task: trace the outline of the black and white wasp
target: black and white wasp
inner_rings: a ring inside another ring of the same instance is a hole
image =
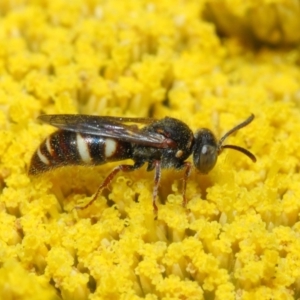
[[[95,201],[102,190],[106,188],[119,171],[129,172],[137,169],[148,163],[147,171],[155,170],[153,197],[153,209],[157,211],[156,201],[161,175],[161,168],[167,168],[184,169],[183,184],[183,206],[187,203],[186,194],[186,184],[192,168],[192,163],[185,160],[192,154],[194,166],[202,173],[206,174],[215,166],[218,155],[226,148],[237,150],[245,154],[255,163],[256,159],[251,152],[244,148],[234,145],[223,145],[224,140],[233,133],[249,124],[254,118],[253,114],[243,122],[231,129],[218,141],[212,132],[208,129],[204,128],[197,130],[194,134],[188,126],[178,119],[167,117],[160,120],[148,118],[128,118],[104,116],[80,115],[73,115],[64,114],[60,115],[40,115],[40,120],[60,129],[44,140],[33,155],[29,169],[29,174],[36,175],[66,165],[98,165],[113,161],[132,159],[134,165],[121,164],[112,170],[100,186],[91,201],[82,208],[86,208]],[[142,129],[138,126],[143,124]]]

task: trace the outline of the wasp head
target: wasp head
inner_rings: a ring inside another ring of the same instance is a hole
[[[253,113],[248,119],[233,128],[229,131],[217,142],[217,141],[213,133],[208,129],[203,128],[199,130],[194,134],[193,159],[195,167],[203,174],[207,174],[215,165],[217,161],[218,155],[222,152],[224,148],[228,148],[236,150],[243,153],[247,156],[254,162],[256,162],[256,158],[251,152],[246,149],[239,146],[233,145],[223,145],[224,140],[233,133],[249,124],[254,118]]]
[[[194,165],[201,173],[206,174],[214,167],[217,161],[218,153],[218,144],[215,137],[213,133],[208,129],[203,128],[197,131],[194,136],[195,138],[194,142],[193,157]]]

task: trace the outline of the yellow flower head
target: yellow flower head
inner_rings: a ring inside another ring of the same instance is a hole
[[[293,1],[209,1],[177,1],[59,0],[11,1],[0,1],[0,230],[0,299],[7,299],[282,299],[296,299],[300,292],[300,244],[299,240],[300,186],[299,166],[300,156],[300,121],[299,98],[300,92],[299,50],[291,47],[299,42],[299,13]],[[154,172],[147,172],[145,165],[134,172],[120,172],[86,209],[75,209],[89,202],[105,178],[119,163],[132,165],[132,161],[114,162],[96,166],[73,166],[64,155],[66,166],[37,176],[28,176],[28,170],[32,156],[39,146],[55,129],[36,120],[40,114],[81,114],[162,119],[167,116],[182,120],[194,132],[200,128],[209,128],[219,138],[252,114],[256,115],[253,122],[230,137],[223,143],[238,145],[254,153],[257,159],[255,164],[240,152],[227,148],[219,155],[217,164],[209,174],[201,174],[193,169],[186,188],[187,206],[182,206],[182,193],[184,170],[163,169],[157,199],[158,212],[153,212]],[[278,48],[269,48],[270,43]]]

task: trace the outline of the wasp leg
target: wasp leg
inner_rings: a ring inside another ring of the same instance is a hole
[[[155,168],[154,186],[153,193],[153,202],[152,200],[153,205],[153,209],[156,214],[158,210],[156,203],[156,201],[158,193],[158,188],[160,183],[161,175],[161,161],[156,160],[153,164],[154,164]]]
[[[136,164],[132,165],[120,165],[113,169],[111,173],[107,176],[103,182],[99,187],[97,191],[91,201],[89,201],[86,205],[82,206],[77,206],[74,208],[79,209],[85,209],[91,205],[98,197],[102,190],[106,188],[117,174],[117,173],[121,171],[125,172],[129,172],[141,167],[141,165],[139,164]]]
[[[182,192],[183,200],[182,205],[185,207],[187,203],[186,195],[186,191],[187,181],[191,173],[192,168],[192,164],[189,162],[184,162],[183,167],[187,168],[185,170],[185,171],[183,179],[183,185]]]

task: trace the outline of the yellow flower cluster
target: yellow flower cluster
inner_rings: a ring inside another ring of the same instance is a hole
[[[185,299],[297,299],[300,293],[300,150],[300,54],[297,48],[272,49],[262,45],[258,48],[250,44],[251,38],[243,35],[245,43],[234,35],[221,38],[207,16],[233,2],[232,13],[249,25],[255,14],[256,1],[249,1],[246,7],[243,1],[225,2],[220,7],[217,1],[121,0],[2,0],[0,6],[0,299],[162,299],[166,300]],[[183,171],[163,170],[159,191],[158,214],[154,214],[152,204],[153,172],[147,172],[145,167],[131,173],[119,174],[91,206],[83,210],[74,210],[77,203],[88,202],[103,180],[117,163],[106,164],[98,167],[67,166],[36,177],[27,175],[31,158],[38,145],[55,129],[35,121],[39,114],[79,113],[83,114],[162,118],[168,116],[181,119],[193,130],[204,127],[210,128],[218,138],[253,113],[256,119],[227,142],[247,148],[257,156],[256,165],[241,153],[229,149],[222,152],[214,169],[206,176],[193,171],[187,186],[188,207],[183,207],[181,194]],[[261,13],[271,5],[269,0],[259,2],[262,10],[255,26],[263,31],[265,23]],[[300,19],[298,10],[279,20],[283,26]],[[221,27],[222,23],[216,12],[213,19]],[[251,20],[245,17],[247,9],[251,9]],[[278,5],[293,5],[295,1],[290,0]]]
[[[298,1],[292,0],[267,0],[262,2],[254,0],[249,1],[237,0],[225,0],[221,1],[207,1],[207,8],[206,12],[207,18],[214,22],[222,34],[232,35],[236,35],[245,41],[251,39],[269,44],[273,46],[278,46],[297,45],[300,41],[300,7]]]

